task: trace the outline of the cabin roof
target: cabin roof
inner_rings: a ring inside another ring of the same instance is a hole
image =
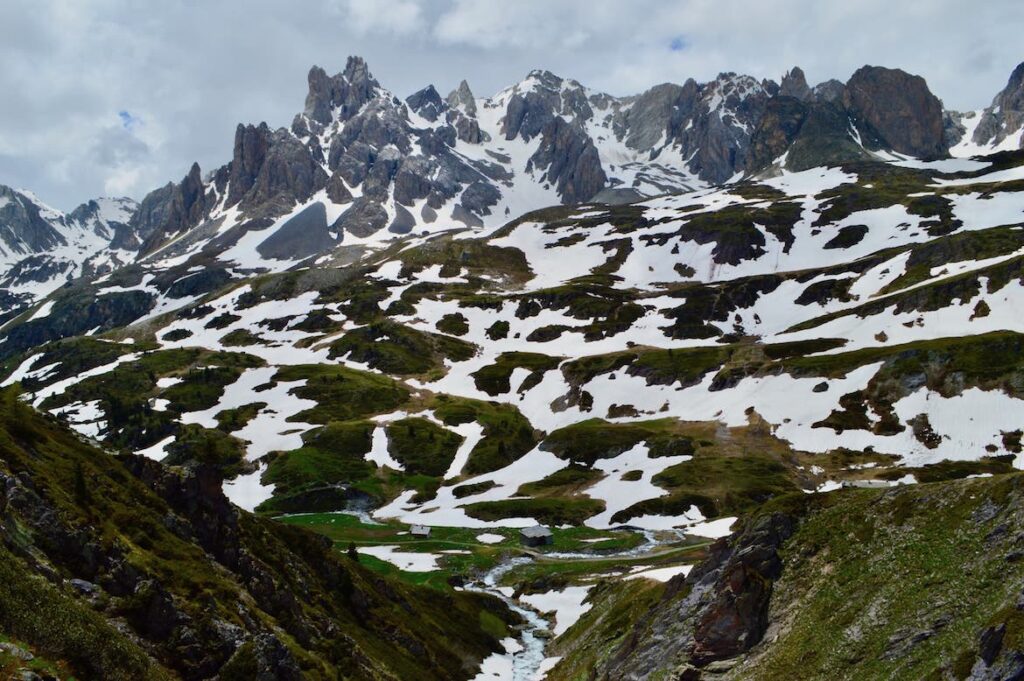
[[[520,532],[523,536],[532,538],[541,537],[547,537],[552,535],[551,530],[545,526],[539,525],[523,528]]]

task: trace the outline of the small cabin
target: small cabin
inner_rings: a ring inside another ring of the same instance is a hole
[[[520,539],[522,544],[526,546],[536,546],[549,545],[553,543],[553,536],[550,528],[540,525],[524,528],[520,532]]]
[[[892,487],[891,483],[885,480],[879,480],[870,479],[866,480],[844,480],[841,484],[843,488],[851,488],[874,489]]]
[[[410,529],[410,533],[413,537],[424,538],[429,538],[432,529],[428,526],[422,525],[412,525]]]

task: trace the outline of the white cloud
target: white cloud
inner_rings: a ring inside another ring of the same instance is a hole
[[[416,0],[392,0],[388,2],[382,2],[378,0],[343,0],[339,8],[359,33],[378,33],[402,35],[411,33],[422,29],[424,25],[421,7]]]
[[[262,121],[285,126],[302,107],[307,69],[315,63],[334,73],[342,68],[349,54],[364,55],[379,81],[399,96],[432,82],[445,92],[465,77],[479,95],[488,95],[522,78],[531,68],[545,68],[614,94],[632,94],[664,81],[706,80],[725,70],[778,79],[792,65],[802,65],[810,80],[845,79],[864,62],[900,67],[923,76],[949,107],[964,109],[986,106],[1022,57],[1018,32],[1024,21],[1024,4],[1016,0],[989,0],[964,10],[962,0],[860,0],[854,3],[825,3],[812,0],[630,0],[521,0],[501,4],[494,0],[312,0],[297,5],[279,0],[151,3],[143,13],[132,0],[5,0],[0,3],[4,40],[0,42],[0,183],[27,186],[53,205],[68,209],[100,193],[122,190],[140,198],[147,190],[181,178],[195,160],[207,171],[229,161],[236,123]],[[123,110],[143,122],[126,132],[117,116]],[[672,40],[682,37],[685,49],[672,51]],[[111,139],[110,127],[132,134]]]
[[[579,48],[595,37],[614,28],[616,18],[631,13],[623,3],[606,0],[521,0],[509,3],[502,3],[473,0],[454,0],[450,9],[440,15],[435,25],[434,35],[442,42],[468,45],[485,49],[517,48],[559,50]]]
[[[143,171],[142,167],[129,165],[115,168],[108,174],[104,181],[104,193],[109,196],[122,196],[130,194],[137,190]]]

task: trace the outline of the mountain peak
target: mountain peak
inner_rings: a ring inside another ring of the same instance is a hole
[[[947,155],[943,124],[942,103],[929,89],[925,79],[902,70],[878,66],[864,65],[853,74],[847,84],[844,97],[847,107],[857,112],[860,119],[865,123],[889,146],[896,152],[926,159],[940,158]]]
[[[782,96],[787,96],[802,100],[806,100],[812,97],[812,92],[808,84],[803,70],[799,66],[795,66],[783,76],[780,86],[779,94]]]
[[[315,65],[310,70],[307,78],[309,87],[304,110],[305,115],[312,120],[325,125],[331,122],[337,113],[339,120],[347,120],[364,104],[375,96],[380,86],[370,72],[364,59],[357,56],[349,56],[344,71],[332,77],[328,76],[324,69]]]
[[[432,122],[438,119],[445,107],[445,103],[440,96],[435,87],[431,84],[406,98],[406,102],[410,109]]]
[[[475,116],[477,112],[474,96],[467,81],[463,79],[457,88],[450,93],[447,98],[447,102],[448,106],[454,109],[460,108],[468,115]]]
[[[523,82],[523,84],[535,84],[544,89],[553,90],[559,90],[568,81],[550,71],[541,69],[534,69],[529,72]],[[573,83],[576,81],[569,81],[568,82]]]
[[[379,87],[379,85],[370,72],[367,63],[362,57],[353,55],[348,57],[345,68],[342,74],[349,83],[353,86],[371,85],[375,87]]]
[[[993,102],[993,106],[999,106],[1002,110],[1017,111],[1024,111],[1024,62],[1021,62],[1012,72],[1005,87],[996,97]]]
[[[1024,148],[1024,137],[1021,133],[1024,128],[1024,61],[1012,71],[1005,87],[994,98],[990,106],[983,110],[973,131],[972,142],[976,145],[1004,149]]]

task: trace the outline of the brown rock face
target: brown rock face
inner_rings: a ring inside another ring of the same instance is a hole
[[[702,679],[700,670],[716,662],[727,660],[748,651],[762,639],[768,624],[768,610],[774,583],[782,574],[783,564],[778,552],[797,529],[797,521],[793,516],[777,513],[755,519],[732,537],[719,540],[710,548],[707,560],[694,568],[686,578],[676,577],[669,582],[661,602],[636,624],[632,632],[609,658],[603,670],[594,678],[623,679],[649,678],[658,670],[690,668],[677,679]]]
[[[747,161],[747,170],[756,171],[766,167],[787,150],[796,138],[803,125],[808,113],[807,106],[794,96],[785,95],[773,98],[768,102],[765,112],[752,136],[750,149]]]
[[[897,69],[871,66],[865,66],[855,72],[847,84],[843,104],[887,146],[895,151],[925,159],[945,157],[948,151],[944,139],[942,104],[930,91],[924,79]]]

